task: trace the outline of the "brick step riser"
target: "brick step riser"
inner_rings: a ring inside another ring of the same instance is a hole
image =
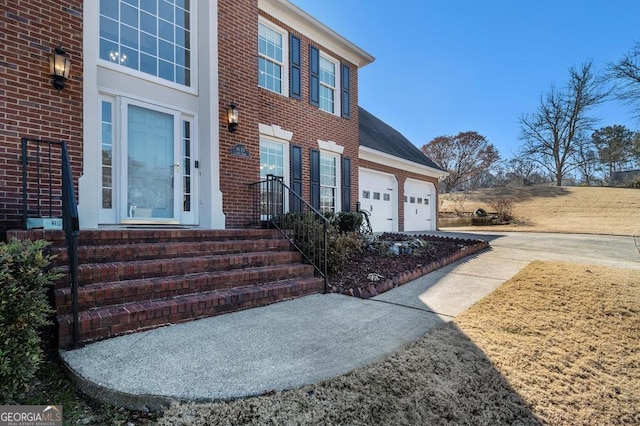
[[[247,253],[231,255],[219,255],[198,257],[126,262],[94,264],[84,264],[79,266],[78,275],[81,285],[138,279],[191,274],[216,271],[220,271],[280,264],[300,263],[302,258],[300,253],[289,251],[284,252],[269,252]],[[56,282],[55,288],[63,288],[68,286],[69,278],[64,269],[65,275]]]
[[[255,286],[201,294],[159,301],[135,303],[108,308],[80,312],[80,341],[87,342],[168,325],[265,305],[322,291],[322,278],[310,278],[296,281],[296,285],[289,282],[271,283],[261,286]],[[62,315],[58,317],[60,343],[60,347],[67,347],[71,342],[72,325],[69,315]]]
[[[196,274],[180,277],[163,277],[144,280],[137,280],[93,285],[79,288],[78,301],[80,311],[101,307],[136,302],[170,298],[184,295],[229,289],[275,281],[313,277],[314,271],[312,265],[293,264],[271,267],[253,268],[231,271],[226,271],[214,274]],[[62,314],[70,314],[72,307],[72,299],[69,288],[55,290],[57,313]]]
[[[229,254],[268,251],[290,251],[290,245],[288,241],[283,239],[261,239],[259,240],[246,240],[191,242],[156,243],[147,243],[120,245],[90,246],[82,246],[78,248],[79,264],[111,262],[123,262],[127,261],[161,259],[180,257],[194,257],[212,255]],[[67,260],[66,248],[52,248],[50,253],[57,256],[52,262],[53,266],[67,266]]]
[[[120,229],[116,230],[81,230],[78,239],[78,246],[123,244],[134,243],[169,243],[178,241],[189,242],[260,239],[281,239],[282,235],[279,231],[270,229],[236,229],[214,230],[186,229],[174,230],[145,229]],[[33,240],[42,239],[49,241],[53,247],[65,247],[64,231],[46,230],[9,230],[7,234],[7,240],[14,238],[20,240],[29,239]]]

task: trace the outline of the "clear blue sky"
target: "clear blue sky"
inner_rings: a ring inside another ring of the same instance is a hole
[[[541,96],[554,84],[559,88],[568,82],[568,69],[591,59],[598,71],[631,50],[635,42],[640,40],[640,0],[484,0],[291,0],[296,5],[376,58],[359,72],[359,104],[399,131],[418,147],[441,135],[454,135],[462,131],[477,131],[497,147],[504,159],[511,157],[521,145],[519,119],[523,114],[536,112]],[[609,101],[590,114],[601,119],[598,127],[621,124],[638,131],[640,126],[624,106]]]

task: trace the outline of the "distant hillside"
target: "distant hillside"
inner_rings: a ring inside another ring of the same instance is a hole
[[[513,213],[516,219],[516,224],[490,228],[496,230],[506,230],[540,232],[554,232],[585,233],[640,236],[640,189],[597,187],[571,187],[535,186],[517,188],[496,188],[484,189],[462,193],[444,194],[440,195],[440,212],[451,212],[461,208],[466,212],[472,212],[479,208],[483,208],[489,212],[493,211],[488,203],[493,200],[503,197],[510,197],[515,201]]]

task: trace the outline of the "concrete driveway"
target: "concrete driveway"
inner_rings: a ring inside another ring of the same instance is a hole
[[[92,344],[80,349],[60,353],[82,390],[98,399],[130,408],[159,408],[173,401],[206,401],[251,396],[274,390],[290,389],[338,376],[387,356],[419,338],[439,324],[451,320],[506,281],[533,260],[550,260],[601,265],[640,270],[639,240],[632,237],[521,233],[499,233],[483,234],[438,232],[437,234],[489,240],[490,249],[457,262],[369,300],[363,300],[337,294],[313,295],[272,305],[115,338]]]

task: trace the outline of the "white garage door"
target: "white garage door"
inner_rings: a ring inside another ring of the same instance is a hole
[[[436,199],[435,187],[432,183],[413,179],[407,179],[405,183],[404,194],[404,231],[428,231],[436,229],[435,207]]]
[[[365,169],[359,169],[359,185],[360,191],[359,198],[361,210],[366,210],[371,213],[370,220],[374,232],[393,232],[397,231],[397,181],[393,175]]]

